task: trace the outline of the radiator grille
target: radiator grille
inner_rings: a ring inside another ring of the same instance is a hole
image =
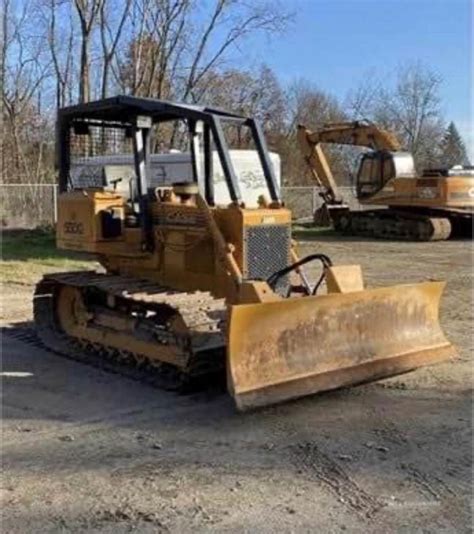
[[[249,226],[244,229],[244,277],[253,280],[265,280],[275,272],[289,265],[290,259],[290,246],[291,234],[290,225],[279,225]],[[285,295],[288,289],[289,281],[288,275],[279,280],[276,290],[279,294]]]

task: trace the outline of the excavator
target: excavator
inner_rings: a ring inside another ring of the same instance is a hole
[[[206,107],[128,96],[118,96],[59,109],[57,121],[57,163],[59,174],[57,245],[60,249],[93,255],[101,266],[97,270],[46,274],[36,287],[33,305],[38,336],[49,349],[71,358],[107,368],[118,369],[171,389],[186,390],[196,381],[204,385],[218,375],[241,411],[320,392],[392,376],[453,357],[455,349],[445,336],[439,322],[439,305],[444,282],[430,282],[366,289],[359,265],[335,265],[327,255],[317,252],[300,259],[291,236],[291,212],[284,207],[260,124],[253,118]],[[174,123],[190,148],[193,182],[154,187],[149,182],[149,164],[153,146],[159,146],[163,123]],[[228,131],[235,126],[246,130],[253,141],[266,183],[267,195],[259,196],[257,207],[245,207],[229,150]],[[228,205],[218,205],[214,198],[212,164],[214,150],[218,155],[231,201]],[[83,164],[88,158],[126,152],[133,155],[133,166],[93,168]],[[311,262],[319,277],[311,282],[307,269]]]
[[[320,188],[323,204],[314,215],[314,223],[319,226],[329,226],[333,224],[336,230],[351,234],[378,238],[423,241],[443,240],[453,237],[472,235],[474,207],[474,167],[455,167],[451,169],[434,169],[424,171],[421,177],[417,176],[412,154],[404,151],[395,135],[370,122],[356,121],[352,122],[329,123],[314,132],[299,124],[297,131],[298,144],[314,179]],[[322,143],[365,147],[371,150],[362,155],[356,175],[356,198],[362,206],[370,206],[369,210],[351,211],[341,196],[327,159],[321,146]]]

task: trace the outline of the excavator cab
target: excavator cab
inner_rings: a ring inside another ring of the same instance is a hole
[[[383,188],[391,180],[397,178],[416,178],[416,174],[413,157],[410,153],[401,151],[395,152],[384,150],[375,150],[365,153],[361,156],[356,175],[356,193],[358,199],[363,200],[371,197]]]
[[[363,154],[360,159],[358,170],[356,176],[356,192],[358,198],[366,198],[371,196],[381,189],[390,179],[394,177],[395,171],[393,161],[393,153],[385,151],[372,151]]]

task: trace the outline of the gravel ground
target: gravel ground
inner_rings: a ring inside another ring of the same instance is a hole
[[[447,335],[459,347],[458,359],[382,382],[308,398],[243,415],[237,414],[228,395],[208,392],[185,397],[166,392],[62,358],[37,347],[19,326],[31,320],[31,285],[7,284],[3,289],[3,323],[14,326],[3,337],[3,403],[3,532],[12,532],[242,532],[472,532],[472,253],[471,242],[417,243],[376,242],[322,237],[302,245],[302,253],[320,251],[329,254],[336,263],[362,263],[368,286],[445,278],[448,283],[442,305],[442,323]]]

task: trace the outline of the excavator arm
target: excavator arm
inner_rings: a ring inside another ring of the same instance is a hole
[[[358,121],[349,122],[329,123],[314,132],[302,125],[298,125],[297,138],[300,149],[309,167],[315,181],[321,189],[320,195],[325,203],[314,215],[316,224],[326,226],[330,221],[336,219],[335,215],[348,211],[348,207],[344,202],[338,188],[327,159],[321,146],[322,143],[367,147],[378,151],[382,150],[397,151],[402,149],[398,139],[391,133],[371,123]]]
[[[321,142],[314,143],[310,140],[310,136],[315,135],[303,126],[299,125],[297,135],[299,145],[315,181],[322,190],[321,195],[325,202],[332,205],[342,203],[342,198],[339,192],[331,170],[330,166],[321,146]]]
[[[313,146],[320,143],[327,143],[345,145],[366,147],[375,150],[380,150],[397,151],[401,150],[401,144],[394,134],[388,131],[383,129],[372,123],[359,121],[351,121],[353,122],[328,123],[318,130],[312,132],[300,124],[297,131],[304,130],[307,143]]]

